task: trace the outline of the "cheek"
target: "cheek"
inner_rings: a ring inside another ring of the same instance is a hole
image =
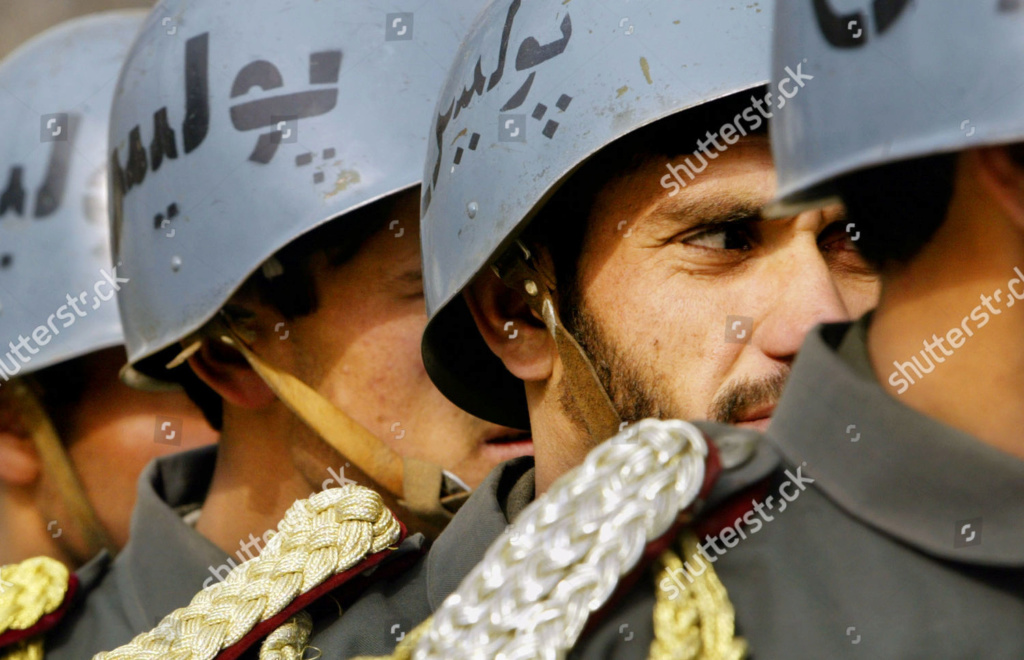
[[[732,315],[746,316],[743,293],[723,279],[692,277],[666,269],[660,272],[635,266],[616,270],[621,277],[596,277],[584,293],[585,304],[606,338],[627,360],[669,387],[676,414],[702,414],[744,348],[744,343],[726,341],[727,318]]]
[[[852,319],[858,319],[877,305],[881,287],[878,278],[848,278],[836,278],[836,284],[839,295],[846,309]]]

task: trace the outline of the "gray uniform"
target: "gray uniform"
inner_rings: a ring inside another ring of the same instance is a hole
[[[211,570],[228,564],[225,553],[199,534],[183,520],[183,513],[197,508],[204,501],[212,478],[217,447],[206,447],[157,459],[149,465],[139,479],[137,501],[132,519],[130,541],[114,561],[104,552],[76,572],[82,584],[80,594],[70,613],[46,639],[46,660],[80,660],[101,651],[111,650],[155,626],[163,616],[175,609],[187,605],[211,575]]]
[[[763,499],[759,525],[739,524],[746,538],[707,549],[736,609],[737,633],[749,641],[752,658],[1023,658],[1024,650],[1024,463],[905,407],[878,387],[866,354],[865,322],[826,326],[808,336],[765,442],[751,461],[717,482],[707,509],[751,484],[762,483],[774,500]],[[395,644],[394,623],[404,632],[429,615],[458,584],[525,503],[522,493],[533,489],[528,459],[502,465],[479,489],[436,542],[426,559],[398,580],[371,589],[345,616],[322,630],[313,645],[339,657],[390,652]],[[653,633],[654,578],[646,576],[607,613],[596,630],[578,643],[571,658],[646,658]]]

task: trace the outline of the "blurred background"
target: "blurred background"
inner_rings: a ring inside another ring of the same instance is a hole
[[[79,15],[107,10],[131,8],[149,8],[154,4],[154,0],[0,0],[0,58],[4,57],[25,41],[47,28]]]

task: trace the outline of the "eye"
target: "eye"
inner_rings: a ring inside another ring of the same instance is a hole
[[[845,229],[844,221],[837,221],[829,225],[823,230],[819,236],[818,241],[819,246],[822,252],[851,251],[856,251],[857,248],[851,236]]]
[[[756,238],[752,223],[756,221],[755,219],[716,224],[689,234],[680,241],[689,246],[713,250],[747,251],[752,249]]]

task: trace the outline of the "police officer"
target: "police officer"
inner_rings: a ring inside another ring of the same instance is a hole
[[[68,571],[36,556],[51,557],[74,569],[86,564],[75,578],[78,601],[88,594],[97,570],[127,542],[138,477],[150,459],[214,441],[215,434],[183,392],[141,393],[121,384],[117,373],[123,362],[123,335],[117,309],[116,289],[133,285],[111,261],[106,215],[106,131],[116,75],[144,12],[112,12],[72,20],[35,37],[0,63],[0,111],[5,123],[0,142],[0,346],[0,566],[0,610],[5,611],[0,631],[13,637],[36,625],[39,616],[51,614],[68,594]],[[20,577],[52,576],[56,600],[31,613],[45,598],[30,596],[33,583],[21,583]],[[153,493],[139,492],[140,509]],[[167,465],[178,465],[179,458],[168,458]]]
[[[877,2],[860,12],[837,14],[830,4],[782,0],[777,11],[773,79],[781,83],[796,60],[814,80],[772,122],[775,158],[780,174],[779,195],[766,213],[781,218],[843,200],[861,252],[881,269],[882,292],[878,309],[854,323],[826,324],[808,335],[766,438],[781,458],[761,493],[728,514],[684,561],[666,564],[655,582],[641,580],[576,648],[593,657],[736,657],[746,652],[755,657],[1014,658],[1024,653],[1022,570],[1024,563],[1024,478],[1017,341],[1022,331],[1024,212],[1020,70],[1024,57],[1019,35],[1023,15],[1016,3]],[[435,620],[451,645],[486,640],[472,625],[455,634],[440,611]],[[495,610],[464,599],[450,614],[487,623]],[[539,610],[537,593],[499,611],[522,627],[524,606]],[[624,527],[609,516],[589,522],[618,539]],[[669,648],[660,642],[686,626],[700,632]],[[494,562],[480,572],[514,581],[505,564]],[[733,627],[744,643],[720,645],[722,627]],[[467,597],[485,585],[480,579],[465,582],[458,595]]]
[[[424,360],[435,382],[454,402],[480,416],[513,425],[532,424],[537,459],[507,462],[477,491],[417,567],[391,583],[377,585],[312,644],[345,657],[389,652],[399,638],[423,657],[542,657],[572,648],[589,612],[606,602],[620,573],[635,566],[646,545],[668,532],[679,508],[687,508],[702,490],[705,459],[730,471],[717,490],[701,494],[711,509],[770,474],[778,459],[723,431],[710,448],[693,427],[680,422],[627,435],[629,442],[601,443],[627,423],[647,416],[704,418],[764,429],[803,335],[816,323],[859,316],[873,303],[874,277],[858,256],[837,208],[792,215],[776,224],[761,223],[757,212],[775,189],[764,124],[769,114],[782,111],[799,84],[811,85],[797,60],[787,86],[766,88],[770,5],[739,8],[650,3],[627,21],[596,6],[509,2],[493,3],[465,42],[440,99],[424,180],[424,255],[429,321],[424,338]],[[556,577],[586,557],[586,548],[623,548],[612,572],[601,558],[600,570]],[[600,444],[599,458],[580,470],[573,490],[552,485]],[[501,534],[537,495],[550,490],[534,517]],[[465,580],[428,633],[416,627]],[[585,519],[596,515],[616,517],[621,533],[609,534]],[[646,646],[628,643],[608,657],[646,657]],[[646,498],[638,503],[617,495],[627,482]],[[656,499],[682,472],[687,486]],[[498,561],[477,565],[493,541]],[[625,638],[614,632],[593,643],[601,645]],[[603,656],[603,647],[587,647],[583,657]],[[521,582],[513,566],[536,570]],[[580,586],[598,590],[576,599]]]
[[[205,494],[188,517],[174,516],[176,502],[166,501],[161,522],[137,531],[126,552],[135,560],[114,566],[101,586],[105,600],[76,613],[68,633],[52,645],[70,656],[115,649],[200,593],[205,604],[232,597],[231,607],[213,608],[183,615],[195,624],[165,627],[172,634],[142,644],[149,654],[177,653],[156,645],[181,632],[199,631],[204,645],[231,646],[317,589],[339,588],[360,563],[415,550],[424,542],[415,530],[435,534],[473,487],[500,461],[529,451],[528,435],[471,417],[445,400],[426,376],[418,346],[425,318],[419,253],[417,195],[430,112],[445,69],[478,4],[469,0],[407,12],[399,3],[343,3],[204,0],[162,2],[152,10],[122,70],[109,128],[114,255],[137,287],[120,291],[130,364],[125,375],[137,386],[180,381],[221,431],[218,455],[193,464],[190,482]],[[234,589],[253,573],[261,576],[242,599]],[[357,482],[378,491],[338,488]]]

